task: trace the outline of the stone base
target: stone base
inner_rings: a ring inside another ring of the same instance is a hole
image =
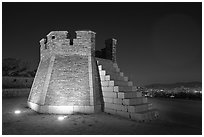
[[[57,114],[66,114],[83,113],[89,113],[87,114],[92,113],[101,112],[101,105],[93,106],[56,106],[40,105],[30,102],[27,102],[29,108],[33,109],[35,111],[40,113]]]

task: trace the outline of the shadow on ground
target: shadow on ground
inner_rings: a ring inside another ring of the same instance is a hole
[[[157,99],[151,99],[148,101],[152,102],[155,107],[159,109],[160,117],[156,120],[148,122],[141,123],[116,116],[106,114],[106,113],[91,114],[91,115],[84,114],[66,115],[67,117],[63,120],[59,121],[58,119],[59,115],[55,115],[41,114],[37,113],[30,109],[26,105],[27,97],[17,97],[13,98],[3,98],[2,100],[3,104],[2,109],[2,129],[3,135],[63,135],[67,134],[72,135],[136,135],[155,135],[159,134],[166,135],[177,135],[184,134],[182,135],[195,134],[201,134],[202,126],[202,101],[183,101],[179,100]],[[15,110],[19,110],[22,112],[19,114],[14,114]]]

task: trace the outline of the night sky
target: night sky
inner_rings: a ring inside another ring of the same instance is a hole
[[[3,33],[2,42],[2,54],[3,58],[12,57],[31,62],[32,68],[35,69],[38,65],[40,56],[39,53],[40,48],[39,41],[47,35],[50,31],[57,30],[67,30],[72,36],[76,30],[91,30],[96,32],[96,49],[100,49],[104,47],[104,41],[108,38],[115,38],[118,40],[117,51],[117,61],[121,71],[133,81],[136,86],[140,86],[155,83],[170,83],[179,82],[202,81],[202,2],[186,3],[142,3],[136,2],[134,3],[3,3],[2,10],[3,10],[2,19],[3,24],[2,27]]]

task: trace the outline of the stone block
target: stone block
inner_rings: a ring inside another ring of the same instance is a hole
[[[101,81],[101,86],[104,87],[108,87],[109,85],[109,81]]]
[[[114,86],[113,88],[115,89],[112,91],[116,92],[119,92],[119,86]]]
[[[118,92],[118,98],[126,99],[131,98],[142,97],[142,93],[140,92],[136,92],[132,91],[134,92]]]
[[[115,92],[120,92],[121,90],[123,92],[137,91],[135,90],[135,87],[132,87],[132,86],[117,86],[117,88],[115,88],[115,90],[114,90]],[[116,87],[116,86],[115,86]]]
[[[104,97],[103,99],[105,103],[114,103],[114,98],[110,98]]]
[[[117,80],[124,81],[124,77],[120,76],[119,74],[115,73],[106,72],[107,75],[110,75],[110,78],[113,80]]]
[[[106,81],[109,81],[110,79],[110,75],[106,75],[105,78]]]
[[[120,98],[113,98],[113,103],[116,104],[121,104],[122,106],[123,100]]]
[[[124,81],[128,81],[128,77],[123,77],[124,79]]]
[[[99,74],[103,76],[106,75],[106,71],[105,70],[101,70],[100,72],[99,70]]]
[[[117,98],[117,93],[113,92],[102,92],[103,96],[103,97],[112,98]]]
[[[102,71],[102,65],[99,65],[98,68],[99,71]]]
[[[112,87],[114,86],[114,81],[109,81],[109,86],[113,86]]]
[[[133,82],[132,81],[128,81],[128,86],[133,86]]]
[[[133,82],[131,81],[126,81],[114,80],[114,85],[117,86],[133,86]]]
[[[120,76],[124,76],[124,73],[122,72],[120,72]]]
[[[118,67],[117,63],[113,63],[113,67],[118,68]]]
[[[102,85],[101,89],[102,87],[102,92],[113,92],[114,90],[114,88],[112,87],[103,87]]]
[[[123,99],[123,102],[121,102],[125,105],[135,105],[140,104],[147,103],[147,98],[143,97],[136,97],[138,98],[127,99]]]
[[[105,77],[107,76],[104,76],[100,75],[100,80],[102,81],[100,82],[105,81]]]
[[[132,90],[134,91],[138,91],[138,88],[136,86],[132,86]]]
[[[114,108],[115,110],[127,112],[128,111],[128,107],[126,106],[121,105],[123,104],[119,105],[121,104],[115,104]]]
[[[120,68],[115,68],[116,72],[120,72]]]

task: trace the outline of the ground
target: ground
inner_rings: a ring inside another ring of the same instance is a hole
[[[159,111],[160,115],[158,119],[148,122],[144,122],[142,123],[134,121],[117,116],[109,115],[105,113],[101,113],[88,115],[82,114],[72,115],[68,115],[64,120],[60,121],[58,119],[58,115],[53,115],[39,114],[33,111],[26,106],[27,97],[17,97],[13,98],[2,98],[2,123],[3,121],[2,129],[3,135],[21,135],[25,134],[30,135],[32,134],[37,135],[41,134],[56,135],[62,135],[66,134],[73,135],[87,135],[91,134],[96,135],[129,135],[133,134],[142,135],[155,135],[160,134],[164,135],[197,134],[202,134],[202,101],[181,100],[175,99],[168,99],[150,98],[149,100]],[[15,114],[14,111],[18,109],[18,110],[22,110],[20,114]]]

